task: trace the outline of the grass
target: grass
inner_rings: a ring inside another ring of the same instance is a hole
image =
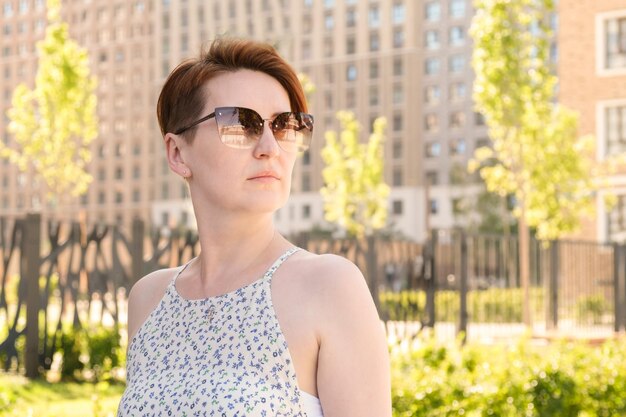
[[[55,417],[102,417],[115,416],[118,404],[124,389],[123,384],[58,383],[50,383],[43,380],[32,381],[20,376],[0,374],[0,416],[5,417],[12,416]]]

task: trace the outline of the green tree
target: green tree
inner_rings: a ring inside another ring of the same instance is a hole
[[[22,172],[31,172],[47,186],[49,200],[54,202],[62,194],[80,195],[85,192],[92,179],[85,168],[92,157],[88,146],[97,135],[96,98],[94,92],[97,80],[90,75],[87,51],[69,38],[68,27],[60,18],[60,0],[47,0],[48,25],[44,39],[37,44],[39,59],[34,89],[30,89],[24,84],[19,84],[13,92],[12,105],[8,112],[9,130],[13,135],[15,147],[0,143],[0,156],[14,162]]]
[[[484,114],[494,148],[479,148],[469,166],[470,172],[479,169],[489,191],[505,196],[513,194],[517,203],[514,213],[518,220],[521,282],[524,289],[524,323],[531,325],[529,301],[529,228],[534,228],[539,239],[547,241],[576,230],[583,213],[592,211],[601,168],[595,163],[593,151],[593,137],[578,137],[578,115],[555,102],[556,77],[549,59],[550,45],[553,35],[549,27],[549,19],[554,10],[554,0],[475,0],[476,13],[470,31],[474,44],[472,63],[476,76],[473,95],[477,110]]]
[[[348,111],[339,111],[336,116],[341,125],[341,132],[328,131],[325,135],[326,144],[321,153],[326,166],[322,172],[325,185],[320,191],[324,199],[325,217],[327,221],[337,224],[350,234],[360,238],[372,234],[386,225],[387,215],[387,200],[390,190],[383,177],[383,146],[385,135],[386,120],[382,117],[376,118],[368,143],[359,143],[360,126],[353,113]]]
[[[327,221],[338,225],[357,238],[357,242],[365,237],[367,242],[366,270],[365,275],[376,307],[380,312],[380,303],[378,293],[377,255],[375,245],[375,232],[385,226],[387,221],[387,200],[390,190],[383,177],[383,145],[385,137],[386,118],[378,117],[373,124],[373,130],[367,143],[361,143],[359,139],[360,127],[353,113],[348,111],[340,111],[336,114],[342,128],[339,134],[331,130],[325,133],[326,144],[321,153],[323,159],[326,165],[322,172],[325,185],[320,191],[324,199],[325,217]]]

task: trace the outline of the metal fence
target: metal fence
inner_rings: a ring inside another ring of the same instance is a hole
[[[196,256],[200,248],[197,235],[190,231],[149,227],[137,219],[128,232],[113,226],[98,225],[89,229],[77,223],[42,223],[40,215],[30,215],[16,220],[0,219],[0,358],[5,369],[24,368],[29,377],[51,367],[53,356],[59,349],[65,327],[87,328],[94,323],[123,327],[126,319],[126,295],[136,280],[153,270],[179,265]],[[314,253],[334,253],[352,260],[363,271],[388,333],[398,338],[412,338],[425,328],[434,328],[441,338],[453,338],[461,332],[471,339],[518,336],[527,330],[522,323],[522,292],[520,281],[517,237],[471,234],[458,230],[435,230],[425,245],[382,237],[362,239],[336,239],[303,234],[290,237],[295,244]],[[604,337],[626,329],[626,245],[558,240],[548,244],[530,240],[531,306],[534,335],[552,333]],[[21,344],[25,346],[23,355],[19,354]]]
[[[149,227],[139,220],[134,221],[130,231],[123,231],[115,226],[98,225],[88,229],[78,223],[64,224],[49,222],[43,225],[40,215],[29,215],[16,220],[0,219],[0,250],[2,262],[0,276],[0,357],[5,370],[24,367],[27,376],[33,377],[50,368],[54,354],[60,349],[62,335],[67,327],[87,329],[95,323],[110,326],[124,326],[126,317],[126,296],[134,282],[151,271],[179,265],[196,256],[200,248],[196,232],[173,229]],[[379,287],[378,280],[387,265],[394,265],[400,270],[414,276],[412,260],[421,252],[421,246],[411,242],[379,238],[369,238],[365,240],[321,238],[305,233],[291,238],[296,245],[316,253],[335,253],[346,257],[358,265],[366,274],[369,287],[377,301]],[[17,347],[25,343],[24,355]]]
[[[455,333],[464,332],[469,338],[519,336],[527,330],[522,324],[522,303],[523,297],[520,275],[517,236],[468,234],[460,230],[438,230],[433,232],[426,251],[428,268],[422,279],[433,282],[429,286],[433,303],[425,308],[425,314],[431,313],[432,317],[424,317],[423,322],[447,328]],[[624,265],[626,250],[624,245],[566,240],[543,242],[530,239],[530,305],[533,334],[542,336],[606,337],[626,328],[626,269]]]

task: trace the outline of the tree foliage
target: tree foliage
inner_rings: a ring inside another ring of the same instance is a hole
[[[383,177],[383,145],[385,138],[386,118],[378,117],[373,124],[373,130],[367,143],[360,143],[359,138],[360,126],[353,113],[346,111],[339,111],[337,117],[341,126],[341,132],[329,131],[325,133],[326,143],[321,155],[326,165],[322,172],[325,184],[321,191],[325,204],[325,218],[330,222],[337,224],[353,235],[360,237],[373,234],[375,230],[383,228],[387,220],[387,200],[390,190]]]
[[[37,44],[39,59],[34,89],[20,83],[14,90],[11,107],[8,112],[9,120],[9,131],[13,134],[15,146],[0,145],[0,155],[16,163],[21,171],[30,171],[47,185],[50,198],[65,193],[76,195],[84,193],[92,179],[86,169],[91,157],[89,146],[97,134],[96,97],[94,93],[97,81],[90,74],[87,52],[69,37],[68,26],[60,20],[60,0],[48,0],[48,25],[44,39]]]
[[[473,97],[478,111],[485,116],[494,148],[479,148],[469,166],[472,171],[479,169],[489,191],[505,196],[513,193],[519,205],[514,212],[517,218],[523,217],[528,226],[535,229],[538,239],[553,240],[578,228],[582,214],[593,212],[600,177],[606,168],[597,164],[594,158],[594,138],[589,136],[578,137],[578,114],[555,102],[555,87],[558,81],[549,60],[550,46],[553,35],[549,25],[549,17],[554,11],[554,0],[476,0],[477,11],[470,31],[475,43],[472,63],[476,74]]]

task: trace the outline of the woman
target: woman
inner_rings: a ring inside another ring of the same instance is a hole
[[[157,111],[170,169],[188,182],[197,223],[202,253],[182,267],[156,271],[138,281],[129,294],[127,384],[117,416],[157,415],[358,417],[391,417],[389,364],[386,341],[372,299],[360,270],[346,259],[332,255],[316,255],[295,247],[275,230],[272,214],[287,202],[290,190],[291,176],[298,153],[309,148],[314,120],[308,113],[303,91],[294,71],[271,46],[245,40],[222,39],[214,42],[209,51],[198,59],[184,62],[169,75],[159,98]]]

